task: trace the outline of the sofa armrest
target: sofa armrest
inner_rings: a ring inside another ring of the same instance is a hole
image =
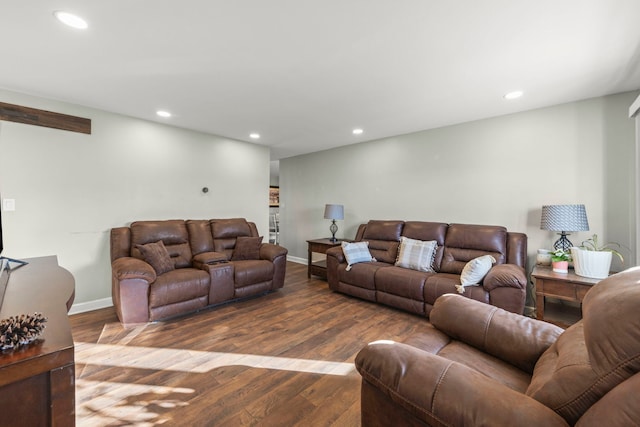
[[[155,282],[157,276],[155,271],[151,265],[142,260],[131,257],[121,257],[112,262],[112,271],[113,277],[121,281],[128,279],[141,279],[145,280],[149,283]]]
[[[521,267],[514,264],[500,264],[492,267],[487,274],[482,282],[484,289],[490,292],[499,287],[512,287],[526,292],[527,280],[525,270]]]
[[[506,311],[500,308],[455,294],[445,294],[437,299],[430,314],[430,320],[434,327],[443,332],[452,338],[464,342],[515,366],[531,374],[538,359],[556,340],[563,331],[560,327],[541,321]]]
[[[417,419],[415,425],[525,425],[568,426],[563,418],[538,401],[495,381],[476,371],[463,365],[408,345],[389,341],[379,341],[370,344],[361,350],[356,357],[355,364],[363,379],[361,409],[363,426],[385,425],[391,419],[401,419],[401,415]],[[398,414],[390,413],[389,408]]]
[[[280,245],[276,245],[271,243],[262,243],[260,247],[260,259],[267,260],[273,262],[279,257],[285,256],[288,254],[288,250]]]
[[[346,263],[346,259],[343,252],[341,246],[329,248],[326,252],[326,267],[327,281],[329,289],[334,291],[338,291],[339,289],[338,268],[340,264]]]
[[[326,256],[335,258],[338,264],[340,264],[346,262],[346,258],[345,257],[341,246],[337,246],[331,248],[326,251]]]
[[[131,324],[144,323],[149,321],[149,312],[148,303],[149,287],[157,278],[155,270],[147,263],[136,258],[130,257],[123,257],[117,259],[112,262],[112,297],[115,309],[118,317],[123,324]]]
[[[288,250],[281,246],[269,243],[262,243],[260,249],[260,259],[272,262],[274,269],[271,290],[273,290],[284,287]]]
[[[482,283],[483,288],[488,292],[491,304],[517,314],[523,314],[526,300],[526,289],[528,281],[524,268],[514,264],[499,264],[491,268],[485,277]]]

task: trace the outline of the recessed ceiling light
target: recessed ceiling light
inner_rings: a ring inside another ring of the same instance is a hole
[[[55,11],[54,16],[61,22],[71,27],[78,29],[84,29],[88,28],[88,23],[82,18],[76,15],[67,12],[61,11]]]
[[[252,133],[248,136],[250,136],[250,138],[254,139],[258,139],[260,138],[260,134],[256,133]]]
[[[363,129],[359,128],[355,128],[357,129],[353,129],[352,133],[355,135],[359,135],[363,133]]]
[[[156,112],[157,115],[164,118],[168,118],[172,116],[171,112],[160,110]]]
[[[508,100],[516,99],[522,96],[524,92],[520,91],[512,91],[514,92],[510,92],[504,95],[504,98]]]

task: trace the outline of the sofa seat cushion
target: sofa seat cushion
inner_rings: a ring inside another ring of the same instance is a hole
[[[274,269],[274,265],[272,262],[265,260],[242,260],[240,261],[233,261],[232,264],[234,265],[235,287],[238,288],[256,284],[270,281],[273,279]]]
[[[405,297],[418,301],[424,301],[424,287],[428,277],[436,273],[428,273],[400,267],[391,266],[377,271],[375,279],[376,289],[379,291],[394,295]]]
[[[338,266],[338,281],[356,287],[374,290],[376,289],[375,282],[376,272],[380,269],[390,267],[390,264],[379,262],[371,262],[367,263],[361,263],[353,265],[349,271],[346,270],[346,264]]]
[[[208,298],[209,293],[210,277],[208,273],[201,270],[190,268],[180,268],[158,276],[155,282],[151,284],[149,292],[149,307],[153,308],[167,305],[203,297]]]
[[[429,304],[433,305],[439,296],[449,293],[459,293],[456,287],[460,286],[460,275],[456,274],[442,273],[437,273],[428,277],[424,287],[424,301]],[[481,286],[476,286],[472,287],[465,287],[463,295],[472,299],[480,301],[488,304],[490,302],[489,297],[489,293]]]
[[[525,392],[531,380],[531,375],[520,369],[461,341],[452,340],[448,336],[430,325],[417,333],[411,335],[402,342],[419,349],[462,364],[469,367],[486,376],[505,385],[510,388],[521,393]]]

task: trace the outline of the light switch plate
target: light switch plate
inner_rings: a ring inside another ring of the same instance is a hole
[[[15,199],[3,199],[3,210],[6,211],[15,211]]]

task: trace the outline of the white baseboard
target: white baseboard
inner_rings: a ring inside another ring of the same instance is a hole
[[[295,263],[304,264],[304,265],[308,264],[308,260],[305,258],[303,258],[291,256],[288,255],[287,257],[287,261],[290,261]]]
[[[86,302],[81,303],[73,304],[68,314],[71,315],[95,310],[99,309],[113,306],[113,302],[111,297],[103,298],[103,299]]]

